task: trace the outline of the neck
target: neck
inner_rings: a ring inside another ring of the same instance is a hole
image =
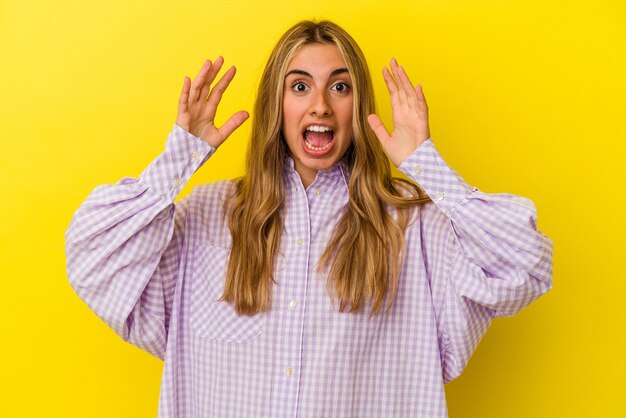
[[[313,183],[316,178],[317,174],[317,172],[318,171],[309,169],[299,170],[296,166],[296,170],[299,175],[303,185],[306,190],[312,183]]]

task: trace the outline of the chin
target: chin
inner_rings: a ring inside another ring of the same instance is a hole
[[[307,167],[311,169],[318,170],[325,170],[330,168],[336,164],[340,159],[334,156],[327,156],[323,158],[313,158],[309,156],[305,155],[301,160],[302,164]]]

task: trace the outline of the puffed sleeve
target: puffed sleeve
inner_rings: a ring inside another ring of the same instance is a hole
[[[446,383],[460,375],[493,318],[512,315],[524,308],[552,287],[552,241],[536,228],[537,213],[533,201],[511,194],[486,194],[469,185],[447,165],[436,149],[432,139],[427,139],[398,169],[419,184],[433,200],[441,222],[437,223],[436,231],[430,231],[425,238],[435,242],[437,248],[424,251],[434,259],[426,261],[431,265],[431,288],[436,315],[443,367],[443,378]]]
[[[165,151],[156,158],[137,179],[126,178],[113,185],[105,185],[95,188],[76,212],[66,233],[66,250],[67,272],[71,286],[81,299],[124,340],[141,348],[163,360],[169,321],[187,209],[187,199],[174,205],[174,199],[191,176],[216,149],[175,125],[167,139]]]

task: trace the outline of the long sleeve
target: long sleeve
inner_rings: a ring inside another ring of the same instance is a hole
[[[512,315],[528,305],[552,287],[552,241],[537,229],[536,222],[537,216],[534,204],[529,199],[509,194],[486,194],[470,186],[443,161],[430,138],[418,148],[399,168],[422,187],[445,217],[440,232],[436,232],[437,244],[444,249],[433,263],[440,278],[431,278],[443,366],[444,381],[449,382],[461,373],[493,318]]]
[[[216,149],[175,125],[167,140],[165,151],[156,158],[137,179],[125,178],[116,184],[96,187],[75,214],[66,233],[67,272],[71,286],[83,301],[122,338],[162,359],[164,356],[171,305],[176,283],[176,276],[186,212],[186,200],[174,205],[174,199],[191,176]]]

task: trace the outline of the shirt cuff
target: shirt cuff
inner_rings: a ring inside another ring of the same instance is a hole
[[[445,214],[449,216],[459,204],[478,189],[467,184],[443,159],[435,147],[434,143],[430,137],[418,147],[398,168],[402,172],[408,177],[414,181],[427,193],[432,200]]]
[[[165,149],[139,176],[139,181],[147,185],[173,203],[176,197],[195,171],[217,150],[205,141],[191,134],[176,124],[167,138]]]

